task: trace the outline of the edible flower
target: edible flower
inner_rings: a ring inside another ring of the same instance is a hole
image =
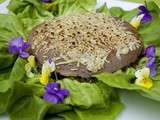
[[[139,6],[139,9],[140,11],[138,15],[143,15],[143,18],[141,20],[142,23],[144,23],[148,22],[152,20],[152,15],[151,14],[147,8],[148,7],[143,6]]]
[[[149,77],[150,73],[150,69],[146,67],[142,69],[135,72],[135,75],[137,79],[136,78],[135,84],[139,86],[144,87],[144,88],[149,89],[153,86],[153,82]]]
[[[23,38],[21,37],[17,38],[12,39],[10,43],[9,44],[9,49],[8,47],[9,53],[16,55],[17,55],[22,58],[27,58],[29,55],[30,54],[25,51],[30,47],[30,44],[28,42],[24,42]]]
[[[146,68],[147,66],[150,70],[150,77],[152,77],[156,75],[157,74],[156,67],[156,47],[153,45],[148,46],[145,50],[145,54],[148,59],[147,63],[146,64]]]
[[[140,15],[135,17],[131,20],[130,24],[137,29],[140,25],[141,23],[141,19],[142,19],[144,15]]]
[[[25,66],[26,75],[30,78],[34,77],[34,73],[32,72],[36,69],[36,65],[35,56],[32,55],[28,57],[27,60],[28,62]]]
[[[51,3],[53,1],[51,0],[40,0],[44,3]]]
[[[69,96],[69,91],[66,89],[61,89],[61,87],[59,83],[50,82],[52,83],[48,83],[45,88],[46,90],[45,95],[44,93],[43,99],[49,102],[56,103],[58,103],[63,102],[66,97]]]
[[[145,53],[146,57],[150,58],[151,57],[155,57],[156,49],[155,45],[150,45],[145,49]]]
[[[41,84],[47,85],[46,84],[48,83],[52,72],[54,72],[56,68],[56,66],[54,62],[50,60],[46,60],[43,65],[42,68],[42,74],[40,80]]]
[[[152,19],[152,15],[151,14],[145,6],[140,6],[137,8],[141,11],[136,15],[138,16],[136,16],[132,19],[130,23],[133,27],[138,28],[139,27],[141,23],[145,23],[151,21]]]

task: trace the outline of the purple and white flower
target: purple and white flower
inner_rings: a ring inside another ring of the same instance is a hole
[[[144,15],[143,16],[141,20],[141,23],[145,23],[151,21],[152,20],[152,16],[148,9],[146,8],[148,7],[142,6],[137,7],[139,8],[140,12],[139,11],[138,16],[140,15]]]
[[[155,53],[156,55],[156,47],[153,45],[148,46],[145,50],[145,54],[148,59],[147,63],[146,64],[146,68],[147,66],[150,70],[150,76],[152,77],[156,75],[157,74],[156,65],[156,60],[155,55],[156,57]]]
[[[49,102],[55,103],[59,103],[63,102],[65,98],[69,96],[69,91],[66,89],[62,89],[60,85],[60,83],[50,82],[52,83],[48,83],[45,88],[46,90],[45,95],[44,93],[43,99]]]
[[[25,51],[30,47],[30,43],[26,42],[25,43],[22,37],[18,37],[20,38],[15,38],[10,41],[8,50],[9,52],[10,53],[16,55],[17,55],[22,58],[27,58],[29,55],[29,53]]]
[[[152,16],[150,12],[147,8],[148,7],[143,6],[139,6],[138,9],[140,10],[138,14],[132,18],[131,22],[130,23],[133,27],[138,28],[142,22],[143,23],[150,22],[152,20]]]

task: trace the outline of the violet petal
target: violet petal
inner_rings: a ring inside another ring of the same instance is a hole
[[[17,55],[22,58],[27,58],[29,55],[30,54],[26,52],[25,49],[26,49],[31,45],[29,43],[25,42],[24,42],[22,37],[18,37],[20,38],[15,38],[10,41],[8,50],[9,52],[9,53]]]
[[[155,65],[155,57],[151,57],[153,58],[149,58],[147,62],[146,67],[151,67]]]
[[[23,38],[21,37],[17,38],[15,38],[11,40],[10,45],[11,46],[22,47],[24,43]]]
[[[155,65],[151,67],[150,68],[150,77],[154,77],[157,73],[157,71]]]
[[[59,100],[60,98],[59,102],[63,102],[65,97],[66,96],[62,96],[64,95],[57,92],[56,95],[57,97],[58,95]]]
[[[53,83],[48,83],[46,87],[46,91],[51,94],[55,94],[56,92],[60,90],[60,84],[58,83],[51,82]]]
[[[147,13],[149,14],[145,14],[143,18],[141,20],[142,23],[144,23],[148,22],[152,20],[152,18],[151,14]]]
[[[66,89],[62,89],[60,90],[56,93],[61,94],[65,97],[69,96],[69,91]]]
[[[138,7],[139,9],[140,11],[141,9],[141,13],[144,14],[149,13],[148,9],[144,6],[143,5]]]
[[[55,103],[59,103],[60,101],[59,97],[55,95],[51,94],[50,94],[46,92],[43,97],[43,99],[49,102]]]
[[[29,53],[25,52],[20,52],[19,55],[19,57],[24,58],[25,58],[29,57]]]
[[[144,14],[143,18],[141,20],[142,23],[144,23],[148,22],[152,20],[152,15],[151,14],[145,6],[139,6],[140,13],[139,11],[138,15]]]
[[[152,45],[148,46],[145,50],[145,54],[148,58],[153,57],[155,57],[156,50],[155,45]]]
[[[29,48],[31,44],[27,42],[25,42],[22,47],[23,52],[24,50]]]
[[[18,54],[19,53],[19,49],[15,46],[10,46],[8,50],[10,52],[8,53],[14,54]]]

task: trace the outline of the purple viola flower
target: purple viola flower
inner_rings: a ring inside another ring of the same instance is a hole
[[[51,82],[53,83],[48,83],[45,88],[46,90],[45,95],[44,93],[43,99],[49,102],[55,103],[59,103],[63,102],[66,97],[69,96],[69,91],[66,89],[61,89],[60,84],[58,83]]]
[[[155,63],[155,57],[151,58],[153,57],[149,58],[148,59],[148,60],[146,64],[146,67],[152,67]]]
[[[150,70],[150,76],[152,77],[156,75],[157,74],[156,65],[156,57],[155,59],[156,55],[156,47],[153,45],[148,46],[145,50],[145,54],[148,59],[147,63],[146,64],[146,68],[147,66]]]
[[[152,57],[148,58],[148,60],[146,66],[147,67],[150,69],[150,76],[152,77],[156,75],[157,73],[155,62],[156,58],[155,60],[155,57]]]
[[[22,58],[27,58],[29,55],[30,54],[26,52],[26,48],[27,50],[30,46],[30,43],[26,42],[25,43],[22,37],[18,37],[20,38],[15,38],[10,41],[8,51],[9,49],[9,53],[17,55]]]
[[[144,6],[139,6],[139,9],[140,11],[138,15],[144,15],[142,19],[141,20],[142,23],[144,23],[148,22],[152,20],[152,16],[148,9]]]
[[[150,70],[150,77],[154,77],[157,73],[156,65],[154,63],[153,66],[148,67]]]
[[[53,1],[51,0],[40,0],[44,3],[51,3]]]
[[[156,50],[156,46],[155,45],[152,45],[148,46],[145,50],[145,54],[148,58],[153,57],[155,57]]]

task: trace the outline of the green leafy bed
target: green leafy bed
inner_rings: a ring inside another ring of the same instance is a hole
[[[43,100],[42,97],[44,93],[44,86],[40,84],[36,78],[29,79],[26,75],[24,67],[27,61],[24,59],[18,58],[8,53],[8,42],[13,38],[21,36],[27,40],[32,29],[34,27],[49,18],[58,16],[63,15],[68,15],[73,13],[93,11],[106,13],[116,17],[119,17],[128,22],[138,13],[138,8],[131,11],[124,11],[123,9],[116,7],[109,9],[104,5],[100,8],[96,9],[96,0],[55,0],[51,4],[43,3],[39,0],[11,0],[11,1],[8,7],[10,13],[6,14],[0,14],[0,83],[0,113],[8,113],[11,120],[35,120],[48,119],[52,118],[54,120],[58,119],[73,120],[115,120],[117,116],[121,111],[124,107],[119,98],[117,91],[120,89],[132,90],[137,91],[142,95],[146,97],[150,98],[154,100],[160,101],[160,73],[158,73],[156,77],[153,78],[154,82],[154,86],[149,90],[136,85],[132,81],[134,77],[135,70],[130,67],[125,70],[121,70],[114,73],[103,73],[93,76],[97,78],[97,83],[81,83],[73,78],[72,79],[64,78],[63,80],[59,81],[62,86],[70,91],[70,96],[65,100],[63,104],[55,104],[49,103]],[[138,30],[139,34],[142,36],[145,45],[154,44],[157,46],[157,55],[160,55],[160,10],[156,2],[151,1],[147,3],[148,10],[149,9],[153,16],[153,20],[149,23],[141,24]],[[139,66],[143,66],[147,60],[143,59],[139,61]],[[160,60],[160,56],[157,56],[157,60],[158,66]],[[4,0],[0,0],[1,3]]]

